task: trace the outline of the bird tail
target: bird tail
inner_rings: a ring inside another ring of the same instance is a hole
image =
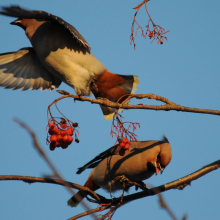
[[[67,204],[72,207],[77,207],[80,202],[82,201],[85,196],[81,194],[83,193],[80,191],[79,191],[67,201]]]
[[[124,101],[127,97],[126,96],[135,93],[137,90],[137,86],[139,82],[137,76],[128,75],[124,75],[114,74],[110,72],[106,69],[95,81],[95,87],[94,84],[91,88],[91,89],[96,98],[106,98],[110,100],[111,101],[116,102],[120,99],[119,98],[124,96],[126,97],[122,98],[119,102],[120,103]],[[114,108],[101,105],[100,106],[103,112],[104,116],[107,120],[111,120],[113,118],[114,112]],[[120,109],[119,112],[123,111],[124,110]],[[125,103],[128,105],[129,101]]]
[[[83,200],[86,194],[82,191],[80,189],[78,192],[67,201],[67,204],[72,207],[77,207],[79,203]],[[94,168],[90,174],[88,178],[88,179],[84,185],[84,187],[86,187],[93,191],[94,191],[100,188],[99,186],[94,183],[93,179],[93,175],[95,168]]]

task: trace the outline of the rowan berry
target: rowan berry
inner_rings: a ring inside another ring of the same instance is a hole
[[[51,151],[55,150],[56,147],[54,142],[52,143],[50,143],[50,149]]]
[[[57,136],[55,135],[51,135],[50,138],[50,142],[53,143],[54,141],[54,144],[57,140]]]
[[[118,145],[122,148],[126,147],[125,146],[125,143],[123,142],[122,142]]]
[[[126,143],[124,144],[128,143],[129,139],[128,141],[128,138],[123,138],[123,143]]]
[[[49,128],[53,127],[54,126],[55,126],[53,122],[52,121],[49,125]]]
[[[73,128],[74,127],[78,127],[78,123],[74,122],[76,123],[72,123]]]
[[[54,126],[50,126],[49,129],[48,133],[51,135],[55,134],[55,126],[53,125]]]
[[[59,133],[59,135],[57,135],[57,140],[58,142],[62,142],[63,138],[63,135],[62,137]]]
[[[68,135],[67,136],[67,141],[69,145],[72,143],[73,139],[73,137]]]
[[[62,129],[66,129],[67,128],[67,124],[65,123],[61,123],[60,126]]]
[[[151,39],[153,36],[153,31],[150,31],[149,35],[148,35]]]
[[[68,135],[72,136],[73,134],[73,129],[74,128],[71,127],[67,128],[66,133]]]
[[[64,135],[62,139],[63,143],[68,143],[68,136],[66,134],[65,137]]]
[[[61,146],[62,149],[66,149],[68,146],[68,144],[66,143],[62,143]]]
[[[78,143],[79,143],[79,139],[77,138],[75,138],[75,142]]]
[[[63,136],[67,135],[66,131],[64,130],[60,130],[60,135]]]
[[[119,151],[119,155],[122,156],[126,155],[125,154],[125,151],[122,147]]]
[[[55,143],[55,147],[60,147],[61,143],[61,142],[58,141]]]
[[[130,146],[130,144],[128,143],[126,144],[125,145],[124,150],[129,150]]]

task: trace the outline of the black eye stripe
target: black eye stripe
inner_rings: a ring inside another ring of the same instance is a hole
[[[155,172],[156,171],[156,167],[150,162],[148,162],[147,165],[148,170],[152,172]]]
[[[157,156],[157,163],[160,163],[161,162],[160,153],[159,151],[159,154]]]

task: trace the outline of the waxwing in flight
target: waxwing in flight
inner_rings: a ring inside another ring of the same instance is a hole
[[[24,9],[17,6],[12,6],[8,7],[3,7],[0,14],[19,18],[10,24],[16,25],[24,29],[27,37],[30,41],[33,47],[26,47],[14,52],[0,54],[0,87],[25,90],[30,89],[51,89],[58,88],[62,81],[73,88],[78,95],[89,95],[91,91],[97,99],[99,97],[108,99],[115,102],[122,96],[128,94],[133,94],[137,89],[138,80],[137,76],[127,75],[121,75],[112,73],[106,69],[104,65],[90,52],[90,47],[88,43],[74,27],[62,19],[49,13],[42,11],[33,11]],[[111,119],[113,115],[113,108],[101,106],[104,115],[106,119]]]
[[[120,176],[124,176],[128,179],[134,182],[139,182],[149,178],[155,173],[158,174],[160,170],[162,174],[165,167],[170,163],[172,156],[172,152],[171,147],[165,135],[161,141],[156,140],[150,141],[145,141],[129,142],[131,148],[122,156],[119,155],[119,146],[117,145],[110,148],[97,156],[92,160],[80,168],[78,168],[77,174],[79,174],[88,168],[93,168],[84,186],[94,191],[100,188],[113,192],[118,190],[123,189],[123,184],[116,181],[112,183],[112,180],[116,177]],[[68,205],[72,207],[76,207],[82,200],[85,196],[79,190],[73,197],[68,200]],[[130,186],[126,185],[126,190],[128,190]]]

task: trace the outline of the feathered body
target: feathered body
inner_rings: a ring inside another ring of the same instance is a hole
[[[136,76],[129,76],[114,74],[108,71],[102,63],[91,53],[89,44],[86,41],[74,27],[60,18],[46,12],[40,11],[32,11],[23,9],[17,6],[4,7],[0,14],[13,17],[18,17],[18,19],[10,23],[24,29],[27,36],[33,47],[23,48],[15,52],[0,54],[0,85],[6,88],[16,89],[21,88],[22,90],[31,89],[53,89],[59,87],[62,81],[74,89],[78,95],[88,95],[92,92],[96,97],[107,98],[112,101],[116,102],[122,96],[133,93],[137,90],[138,81]],[[108,120],[112,117],[113,109],[101,106],[103,112]]]
[[[166,137],[165,137],[160,141],[145,141],[129,142],[130,146],[130,150],[126,152],[124,156],[119,155],[119,146],[117,145],[111,148],[100,154],[82,167],[78,169],[77,173],[79,174],[88,168],[93,168],[84,186],[94,190],[101,188],[112,192],[123,189],[123,185],[117,181],[113,181],[116,177],[120,176],[124,176],[130,180],[134,182],[139,182],[149,178],[154,174],[158,174],[159,171],[163,172],[164,168],[169,164],[172,158],[172,152],[171,147]],[[68,201],[68,205],[75,207],[83,198],[81,191],[80,191]],[[132,185],[126,184],[126,191]],[[75,198],[80,195],[81,196],[79,200]]]

